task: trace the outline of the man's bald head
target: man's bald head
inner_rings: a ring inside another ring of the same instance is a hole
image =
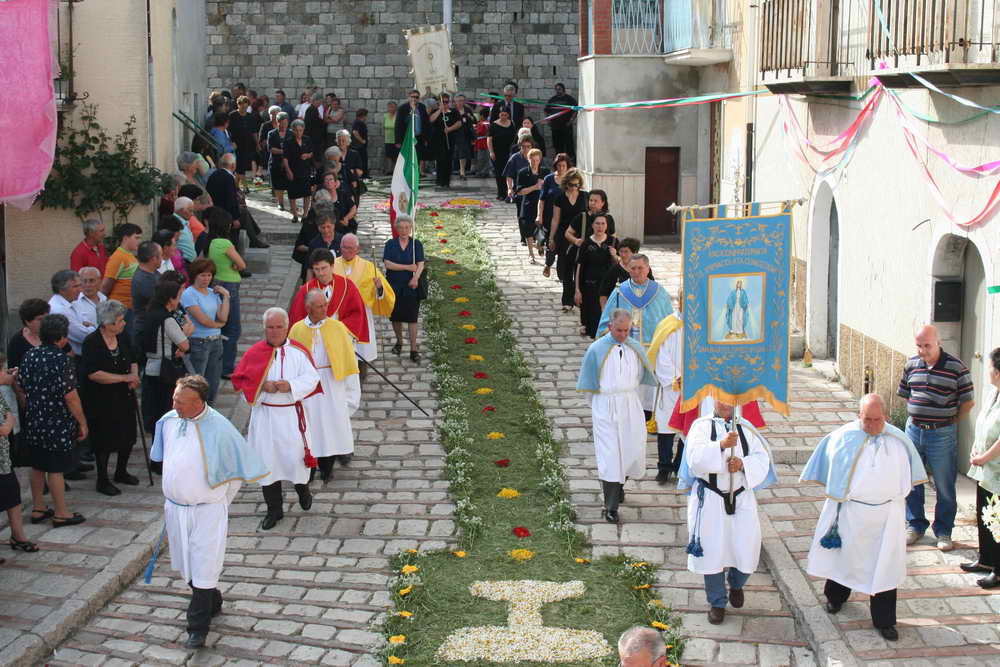
[[[884,400],[880,395],[873,393],[869,393],[862,397],[859,402],[859,417],[864,431],[870,435],[877,435],[883,432],[888,414],[887,407]]]
[[[619,637],[618,648],[620,660],[623,667],[641,666],[646,667],[659,667],[666,664],[666,648],[662,637],[659,632],[649,627],[639,626],[632,626]]]
[[[915,340],[918,356],[929,366],[933,366],[939,359],[941,350],[939,333],[935,326],[931,325],[925,325],[920,328],[915,336]]]

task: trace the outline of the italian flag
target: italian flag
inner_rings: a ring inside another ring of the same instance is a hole
[[[397,236],[395,228],[395,221],[398,215],[415,216],[416,206],[418,196],[420,171],[416,148],[415,129],[412,117],[410,118],[408,130],[395,165],[390,191],[389,212],[393,238]]]

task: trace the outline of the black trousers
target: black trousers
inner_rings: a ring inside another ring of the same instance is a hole
[[[994,572],[1000,572],[1000,547],[994,539],[991,532],[983,525],[982,516],[983,508],[990,502],[994,494],[986,490],[981,486],[977,486],[976,511],[978,535],[979,553],[978,561],[981,565],[994,568]]]
[[[884,628],[896,626],[896,610],[897,588],[879,593],[870,597],[870,610],[873,626],[877,628]],[[831,604],[841,605],[847,600],[851,593],[850,589],[832,580],[827,580],[824,587],[824,593]]]
[[[188,583],[192,590],[192,595],[187,612],[187,632],[192,633],[208,633],[210,626],[211,618],[221,611],[223,599],[220,591],[216,588],[208,589],[197,588],[190,582]]]
[[[675,438],[676,433],[657,433],[657,439],[658,461],[657,466],[659,471],[677,471],[679,468],[684,446],[683,441]],[[674,445],[676,439],[677,449],[674,453]]]
[[[449,187],[451,178],[452,146],[448,143],[444,143],[435,147],[436,169],[436,184],[440,187]]]
[[[557,254],[557,274],[563,285],[561,304],[563,306],[575,306],[575,279],[576,263],[566,255],[564,251]]]
[[[500,198],[506,199],[508,190],[505,176],[503,174],[504,169],[506,166],[506,156],[503,156],[496,152],[497,158],[492,161],[497,190],[497,197]]]
[[[599,297],[600,285],[600,281],[581,281],[581,290],[582,298],[580,308],[582,323],[586,328],[586,332],[589,337],[595,338],[602,311]]]
[[[617,511],[623,494],[623,484],[615,482],[610,482],[601,480],[602,489],[604,498],[604,507],[608,510],[613,512]]]
[[[551,126],[554,148],[556,153],[566,153],[575,165],[575,143],[573,127],[571,124],[558,125],[553,123]]]

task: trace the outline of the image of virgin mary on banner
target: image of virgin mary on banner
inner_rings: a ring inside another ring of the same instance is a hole
[[[779,413],[788,414],[789,299],[791,248],[791,213],[783,205],[781,213],[758,216],[754,205],[751,217],[698,217],[699,213],[713,210],[692,208],[684,212],[682,240],[685,330],[683,356],[682,410],[693,410],[708,396],[734,405],[742,405],[754,400],[766,400]]]

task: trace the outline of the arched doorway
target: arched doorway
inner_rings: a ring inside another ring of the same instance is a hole
[[[816,358],[836,359],[839,333],[838,299],[839,287],[839,215],[832,188],[825,182],[821,182],[814,194],[809,237],[806,324],[806,342]]]
[[[983,259],[976,245],[967,238],[952,234],[945,234],[936,244],[932,267],[932,272],[936,290],[938,281],[961,281],[961,289],[957,291],[962,301],[959,322],[934,320],[940,336],[943,349],[959,358],[968,366],[974,384],[976,405],[981,405],[983,386],[986,380],[984,374],[984,358],[990,350],[986,348],[986,275]],[[960,471],[964,473],[972,445],[976,408],[972,414],[959,423],[959,447],[958,458]],[[942,298],[936,294],[935,300]]]

